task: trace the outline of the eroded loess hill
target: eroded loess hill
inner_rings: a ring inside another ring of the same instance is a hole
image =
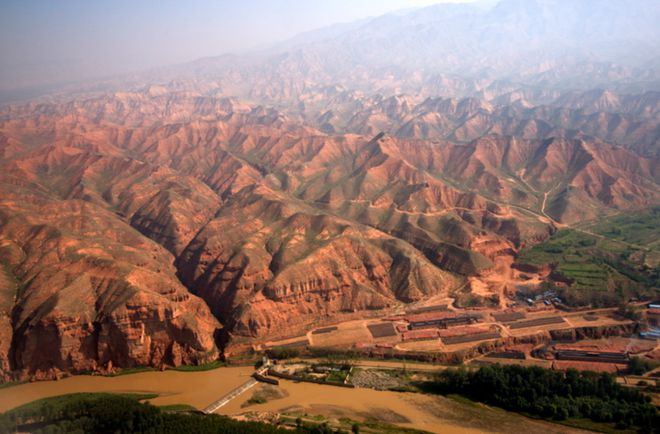
[[[33,377],[51,377],[59,371],[76,372],[142,365],[159,366],[163,364],[202,363],[218,357],[213,336],[219,325],[202,300],[191,295],[175,276],[171,254],[158,244],[144,237],[112,213],[91,203],[75,199],[55,200],[24,184],[18,193],[17,185],[3,184],[1,204],[2,214],[0,257],[4,267],[3,304],[3,344],[0,359],[3,377],[8,380],[11,370],[18,378]]]
[[[67,103],[14,106],[0,112],[0,272],[0,371],[6,379],[11,374],[49,376],[58,371],[85,371],[117,366],[199,363],[217,356],[216,342],[291,335],[315,323],[376,312],[433,296],[447,296],[475,287],[501,301],[506,287],[495,275],[506,275],[520,247],[548,237],[557,226],[618,211],[643,208],[660,200],[657,162],[592,138],[562,136],[521,138],[491,133],[462,144],[368,134],[325,134],[271,108],[244,104],[234,100],[152,87],[142,92],[111,94]],[[386,109],[397,116],[411,109],[406,101],[396,101]],[[482,110],[474,105],[448,104],[454,112]]]

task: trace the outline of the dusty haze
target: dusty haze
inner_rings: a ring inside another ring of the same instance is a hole
[[[0,9],[0,98],[20,97],[44,92],[56,85],[140,70],[145,68],[193,60],[197,58],[266,47],[302,32],[341,22],[348,22],[396,10],[440,3],[444,0],[325,0],[312,2],[301,0],[255,0],[242,2],[228,1],[194,0],[183,4],[173,1],[156,1],[134,2],[124,0],[91,2],[76,0],[56,2],[38,0],[27,2],[3,2]]]

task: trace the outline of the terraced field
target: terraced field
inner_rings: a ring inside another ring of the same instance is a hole
[[[640,298],[653,297],[657,295],[660,284],[660,277],[657,267],[652,265],[657,263],[657,253],[642,247],[636,248],[626,243],[597,234],[592,234],[570,229],[560,231],[544,242],[523,250],[517,259],[517,263],[539,265],[551,264],[554,268],[554,281],[566,283],[566,287],[558,289],[567,303],[574,305],[590,305],[599,306],[614,305],[621,300],[633,297]],[[654,238],[649,234],[649,241]]]
[[[631,215],[622,215],[609,218],[587,227],[593,232],[609,238],[640,246],[645,247],[656,252],[660,252],[660,218],[660,207],[653,207],[649,210]]]

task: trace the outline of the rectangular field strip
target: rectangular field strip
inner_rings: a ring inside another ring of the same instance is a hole
[[[507,325],[512,329],[528,328],[529,327],[546,325],[564,323],[564,319],[560,316],[554,316],[552,317],[548,317],[515,322]]]
[[[494,319],[499,322],[511,322],[523,319],[526,318],[524,314],[520,312],[511,312],[507,313],[497,313],[493,314]]]
[[[500,334],[497,332],[490,332],[486,333],[483,333],[467,335],[448,337],[442,337],[441,339],[444,344],[449,345],[478,341],[491,339],[495,339],[500,338]]]
[[[313,331],[312,330],[312,334],[320,334],[329,333],[338,329],[337,326],[329,326],[331,327],[326,327],[317,329]]]
[[[388,323],[369,324],[367,327],[369,331],[374,338],[386,337],[391,336],[396,336],[397,334],[394,328],[393,324],[388,322]]]
[[[269,348],[297,348],[306,347],[308,344],[308,339],[303,339],[305,340],[301,340],[283,344],[270,345]]]

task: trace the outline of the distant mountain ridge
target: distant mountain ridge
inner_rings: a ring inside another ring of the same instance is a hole
[[[485,10],[470,4],[440,4],[405,13],[384,15],[360,25],[348,25],[331,31],[309,32],[296,44],[296,39],[273,49],[273,54],[263,53],[247,64],[235,66],[232,59],[210,59],[190,65],[196,75],[237,74],[245,81],[259,87],[262,78],[279,83],[280,79],[294,79],[301,84],[341,84],[350,88],[379,92],[378,83],[384,80],[383,89],[394,86],[407,93],[417,93],[418,88],[435,77],[457,75],[464,80],[513,81],[522,85],[584,89],[606,84],[610,89],[614,83],[629,86],[645,84],[645,90],[660,90],[657,65],[649,59],[649,53],[660,53],[660,32],[656,23],[660,20],[660,4],[649,0],[579,0],[503,0],[493,7]]]

